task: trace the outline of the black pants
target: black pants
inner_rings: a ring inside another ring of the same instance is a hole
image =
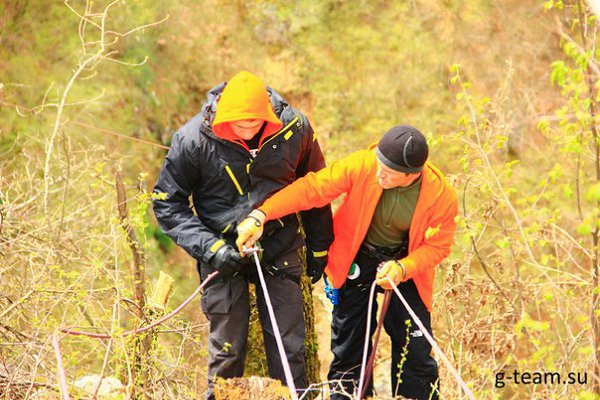
[[[340,289],[340,303],[334,307],[332,318],[331,347],[334,357],[328,375],[329,381],[337,381],[331,385],[331,399],[349,399],[358,385],[363,354],[370,287],[375,278],[377,266],[381,260],[373,256],[371,252],[361,249],[355,259],[361,270],[361,274],[354,280],[347,280],[345,285]],[[392,342],[391,390],[394,396],[400,395],[413,399],[437,399],[438,371],[437,364],[431,355],[431,346],[416,325],[397,296],[393,293],[390,305],[384,320],[384,327]],[[428,332],[432,335],[430,314],[423,303],[412,280],[398,284],[398,288],[410,306],[425,326]],[[377,305],[374,301],[372,316],[370,338],[375,331],[377,322],[376,317]],[[372,379],[366,385],[365,396],[373,396],[373,384]],[[369,353],[373,350],[370,342]]]
[[[202,310],[210,322],[208,376],[208,388],[205,399],[214,399],[214,382],[216,377],[228,378],[239,377],[243,375],[246,355],[249,318],[249,275],[254,282],[253,273],[257,267],[253,264],[247,274],[243,274],[232,277],[217,277],[215,282],[208,285],[201,298]],[[299,278],[302,272],[302,265],[297,251],[293,250],[272,263],[278,268],[289,274],[290,279],[280,275],[264,274],[267,286],[296,388],[301,389],[307,386],[305,366],[305,325],[303,311],[303,300],[299,285],[293,278]],[[269,376],[285,383],[285,376],[276,343],[273,329],[269,318],[265,300],[261,285],[257,283],[256,288],[259,317],[263,331]],[[212,272],[208,264],[201,267],[201,275],[203,279]]]

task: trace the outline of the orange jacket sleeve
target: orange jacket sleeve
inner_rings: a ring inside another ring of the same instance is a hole
[[[351,168],[356,152],[340,160],[335,161],[323,169],[317,172],[311,172],[276,193],[265,202],[259,209],[265,213],[268,220],[276,219],[295,212],[307,210],[316,207],[322,207],[330,203],[339,196],[349,191],[352,185]]]
[[[422,241],[414,251],[410,252],[408,256],[399,261],[406,267],[406,278],[408,279],[424,271],[437,265],[450,254],[454,235],[456,228],[455,218],[458,212],[458,204],[456,195],[453,189],[448,189],[445,194],[438,199],[432,207],[431,215],[425,231],[420,233],[422,236]]]

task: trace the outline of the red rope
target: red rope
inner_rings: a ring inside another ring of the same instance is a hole
[[[145,144],[164,149],[168,150],[170,148],[161,144],[138,138],[103,128],[98,127],[81,122],[75,120],[65,119],[65,122],[80,126],[86,128],[109,134],[126,140],[129,140]],[[45,116],[49,114],[41,111],[37,112],[33,109],[16,104],[4,101],[0,101],[0,105],[15,107],[18,109],[22,109],[35,115],[43,115]]]
[[[384,299],[381,312],[380,311],[379,320],[371,353],[368,360],[364,379],[365,385],[364,385],[360,394],[360,399],[364,398],[364,394],[370,378],[372,371],[377,348],[382,328],[384,324],[384,319],[389,307],[390,302],[391,298],[391,291],[386,290],[384,295]],[[369,331],[365,334],[369,335]]]
[[[215,271],[206,277],[196,290],[182,303],[174,310],[170,313],[162,317],[151,324],[142,328],[130,330],[125,332],[120,335],[122,337],[128,336],[134,334],[138,334],[149,330],[159,325],[168,320],[177,314],[199,294],[200,292],[219,272]],[[108,334],[102,334],[92,333],[74,330],[73,328],[61,328],[60,331],[66,334],[78,336],[80,335],[100,339],[110,339],[113,337]]]

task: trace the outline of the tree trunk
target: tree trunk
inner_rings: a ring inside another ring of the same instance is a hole
[[[127,208],[127,202],[125,190],[121,174],[120,167],[118,167],[115,174],[115,179],[117,195],[117,207],[120,221],[123,229],[126,234],[129,247],[132,253],[132,261],[130,265],[130,271],[133,278],[133,292],[135,305],[132,311],[137,318],[135,324],[138,328],[145,319],[144,311],[146,307],[145,294],[146,270],[146,256],[139,241],[134,228],[129,222]],[[148,388],[148,372],[145,364],[147,356],[151,349],[152,337],[153,334],[151,330],[150,333],[139,335],[134,335],[129,346],[134,365],[132,369],[132,378],[133,382],[130,382],[131,396],[136,399],[147,397],[138,388]]]
[[[314,307],[312,293],[312,285],[309,277],[303,274],[301,282],[301,286],[304,302],[304,313],[306,328],[306,335],[305,339],[306,355],[305,363],[307,375],[307,381],[309,385],[316,383],[321,382],[320,375],[321,364],[318,355],[318,340],[317,336],[314,312]]]

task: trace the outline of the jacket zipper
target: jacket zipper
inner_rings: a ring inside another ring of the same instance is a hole
[[[294,119],[278,132],[266,140],[259,148],[259,152],[261,151],[264,146],[275,138],[286,132],[290,129],[292,125],[298,121],[299,117],[295,117]],[[286,138],[289,139],[289,137]]]
[[[278,132],[269,138],[259,147],[258,152],[260,152],[264,146],[278,136],[289,131],[293,125],[298,121],[299,117],[297,116]],[[243,195],[244,193],[240,184],[233,173],[233,172],[228,164],[225,167],[227,173],[234,184],[239,194]],[[249,176],[250,173],[250,164],[254,162],[251,158],[250,162],[246,166],[246,171]],[[239,145],[247,151],[249,150],[241,144],[234,141],[228,141]],[[284,139],[288,140],[291,136],[286,134]],[[248,198],[250,201],[250,195],[248,192]]]

